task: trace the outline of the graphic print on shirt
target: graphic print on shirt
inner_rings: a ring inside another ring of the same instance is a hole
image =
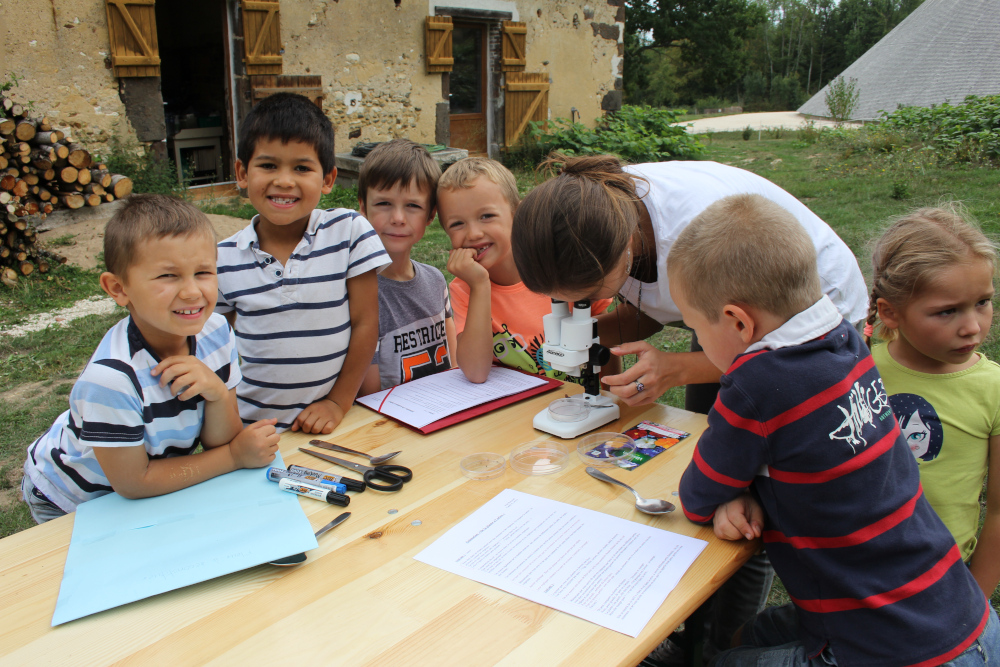
[[[565,381],[580,383],[581,379],[553,369],[549,364],[542,359],[542,340],[535,336],[527,347],[523,344],[521,335],[511,333],[506,324],[501,324],[503,331],[494,333],[493,338],[493,347],[494,357],[505,366],[531,373]]]
[[[383,338],[382,345],[389,348],[393,357],[397,359],[399,375],[403,383],[450,369],[451,361],[447,345],[445,322],[441,319],[435,322],[435,318],[423,318],[389,333]]]
[[[938,414],[932,405],[921,396],[914,394],[894,394],[890,399],[893,411],[899,423],[907,445],[918,461],[931,461],[939,456],[943,443],[943,429]]]
[[[856,454],[858,450],[858,446],[865,447],[868,443],[864,437],[863,432],[866,426],[875,426],[877,417],[879,422],[892,414],[890,403],[881,378],[877,378],[867,387],[862,386],[860,382],[856,380],[848,395],[848,406],[840,405],[835,406],[843,413],[844,420],[835,430],[829,433],[830,440],[841,440],[846,442],[852,447],[852,452]]]

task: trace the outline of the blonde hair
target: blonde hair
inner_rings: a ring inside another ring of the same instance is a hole
[[[634,182],[643,178],[624,172],[621,160],[611,155],[571,157],[554,152],[540,165],[539,170],[559,171],[559,175],[539,185],[527,195],[515,214],[512,232],[512,245],[514,260],[523,283],[529,290],[544,294],[599,288],[607,275],[621,263],[633,235],[639,230],[639,199]]]
[[[712,322],[717,322],[725,304],[747,305],[784,318],[789,318],[811,306],[822,297],[815,247],[808,233],[791,213],[776,203],[757,194],[740,194],[726,197],[712,204],[689,223],[673,244],[667,259],[667,266],[670,280],[680,284],[689,303]]]
[[[997,263],[996,245],[969,221],[959,203],[950,203],[938,208],[921,208],[895,220],[874,244],[872,255],[872,286],[867,324],[873,326],[875,334],[882,340],[892,341],[897,333],[878,319],[877,299],[882,298],[896,308],[903,308],[913,296],[933,282],[935,275],[948,265],[959,263],[971,258],[987,261],[995,271]]]
[[[172,196],[156,194],[136,194],[130,196],[106,224],[103,243],[105,265],[108,271],[124,280],[128,269],[135,263],[137,248],[141,242],[175,236],[186,236],[198,233],[207,234],[215,243],[216,237],[214,227],[204,212],[192,204]]]
[[[515,178],[511,172],[499,162],[491,159],[479,157],[470,157],[459,160],[446,169],[439,179],[437,184],[438,192],[445,190],[466,189],[472,187],[474,181],[480,177],[484,177],[499,187],[503,196],[511,206],[512,212],[517,210],[520,201]]]

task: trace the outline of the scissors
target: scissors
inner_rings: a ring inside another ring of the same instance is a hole
[[[401,490],[404,484],[412,480],[412,471],[408,468],[399,465],[391,464],[368,466],[336,458],[323,453],[308,449],[298,448],[303,452],[332,463],[363,473],[363,478],[368,487],[376,490],[388,492]],[[377,479],[388,484],[376,484],[372,482]]]

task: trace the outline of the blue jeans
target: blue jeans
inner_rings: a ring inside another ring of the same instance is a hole
[[[28,506],[33,519],[39,524],[63,516],[67,513],[53,503],[33,485],[28,476],[24,475],[21,485],[22,496]]]
[[[767,609],[745,626],[741,637],[743,645],[720,654],[711,663],[711,667],[752,667],[765,666],[786,667],[828,667],[838,665],[831,649],[827,647],[818,655],[810,658],[798,635],[797,626],[797,611],[792,603],[784,606]],[[1000,657],[1000,621],[991,607],[987,625],[976,641],[952,661],[943,663],[941,667],[979,667],[990,664],[996,664]]]

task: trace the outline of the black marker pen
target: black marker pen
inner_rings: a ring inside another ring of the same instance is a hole
[[[314,498],[332,504],[343,506],[347,506],[350,502],[350,498],[346,495],[341,494],[327,488],[306,484],[287,478],[282,478],[278,483],[280,489],[300,495]]]

